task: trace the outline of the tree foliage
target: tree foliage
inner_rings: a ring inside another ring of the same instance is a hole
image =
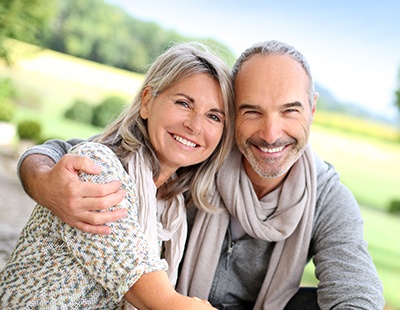
[[[395,92],[395,105],[397,106],[399,113],[400,111],[400,68],[399,70],[397,80],[397,90]]]
[[[47,47],[64,53],[121,68],[138,72],[144,72],[149,64],[173,42],[186,41],[191,39],[182,36],[175,31],[162,29],[158,24],[151,22],[143,22],[129,15],[120,8],[100,0],[59,0],[58,11],[51,27],[52,31],[42,38],[43,45]],[[234,58],[228,48],[215,41],[212,45],[217,46],[218,50],[222,50],[221,57],[225,58],[230,66]]]
[[[10,63],[10,49],[7,44],[7,39],[9,38],[27,42],[30,43],[38,43],[38,37],[47,32],[50,21],[55,12],[57,4],[57,0],[0,0],[0,59],[4,59],[8,63]]]
[[[397,107],[399,110],[400,112],[400,87],[395,93],[396,100],[395,103]]]
[[[164,29],[154,22],[143,22],[128,14],[118,7],[100,0],[0,0],[0,58],[9,59],[10,50],[3,44],[6,37],[40,45],[60,52],[112,66],[138,72],[144,72],[149,64],[173,42],[196,40],[206,43],[216,50],[228,65],[232,65],[235,57],[227,47],[215,40],[190,38],[181,35],[175,31]]]

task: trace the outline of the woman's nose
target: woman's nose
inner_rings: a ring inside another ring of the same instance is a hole
[[[201,116],[197,113],[194,113],[189,116],[189,118],[184,122],[184,126],[190,130],[192,134],[199,134],[202,132],[203,128],[203,120]]]

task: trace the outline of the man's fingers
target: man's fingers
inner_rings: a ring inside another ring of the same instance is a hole
[[[117,180],[111,182],[103,184],[92,183],[88,182],[81,182],[79,186],[76,191],[76,195],[79,197],[82,197],[82,199],[91,198],[105,198],[111,196],[108,198],[114,199],[113,202],[117,197],[113,194],[117,194],[118,197],[122,196],[125,191],[121,189],[121,182]],[[76,187],[76,184],[73,185]]]
[[[126,194],[125,190],[120,189],[109,193],[107,189],[107,194],[103,195],[102,191],[105,189],[102,187],[93,188],[92,185],[105,186],[97,184],[90,183],[90,190],[84,191],[85,186],[81,186],[82,191],[82,195],[86,195],[79,201],[80,208],[79,206],[80,211],[87,211],[106,210],[120,203],[124,198]]]
[[[123,209],[117,209],[112,211],[98,212],[94,212],[88,211],[81,215],[83,222],[85,222],[91,225],[101,225],[117,221],[127,217],[128,213],[127,210]]]
[[[87,233],[98,234],[107,235],[111,233],[111,228],[105,225],[101,225],[95,226],[97,225],[92,225],[85,223],[80,222],[78,223],[74,223],[76,224],[74,227],[82,231]]]
[[[99,174],[101,171],[101,167],[97,165],[89,158],[85,156],[74,155],[70,154],[65,154],[61,160],[66,168],[71,171],[82,171],[89,174]]]
[[[112,230],[109,226],[103,224],[114,222],[125,218],[128,214],[127,210],[123,209],[115,209],[117,210],[102,212],[96,212],[88,211],[80,214],[81,222],[75,222],[70,225],[84,232],[98,234],[110,234]]]

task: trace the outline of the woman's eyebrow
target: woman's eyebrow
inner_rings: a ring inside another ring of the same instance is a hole
[[[195,99],[194,99],[191,97],[183,93],[178,93],[175,95],[178,95],[186,97],[191,103],[195,103]],[[214,108],[209,111],[214,112],[220,113],[224,115],[225,115],[225,114],[224,110],[216,108]]]

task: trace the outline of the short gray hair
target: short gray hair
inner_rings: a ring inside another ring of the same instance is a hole
[[[312,106],[314,98],[315,90],[310,68],[308,62],[304,56],[297,50],[292,46],[282,42],[275,40],[271,40],[254,44],[243,52],[237,60],[233,66],[231,73],[233,82],[235,82],[238,73],[243,63],[248,60],[254,55],[260,54],[263,55],[285,55],[290,57],[296,61],[301,65],[309,79],[309,84],[308,91],[310,106]]]

